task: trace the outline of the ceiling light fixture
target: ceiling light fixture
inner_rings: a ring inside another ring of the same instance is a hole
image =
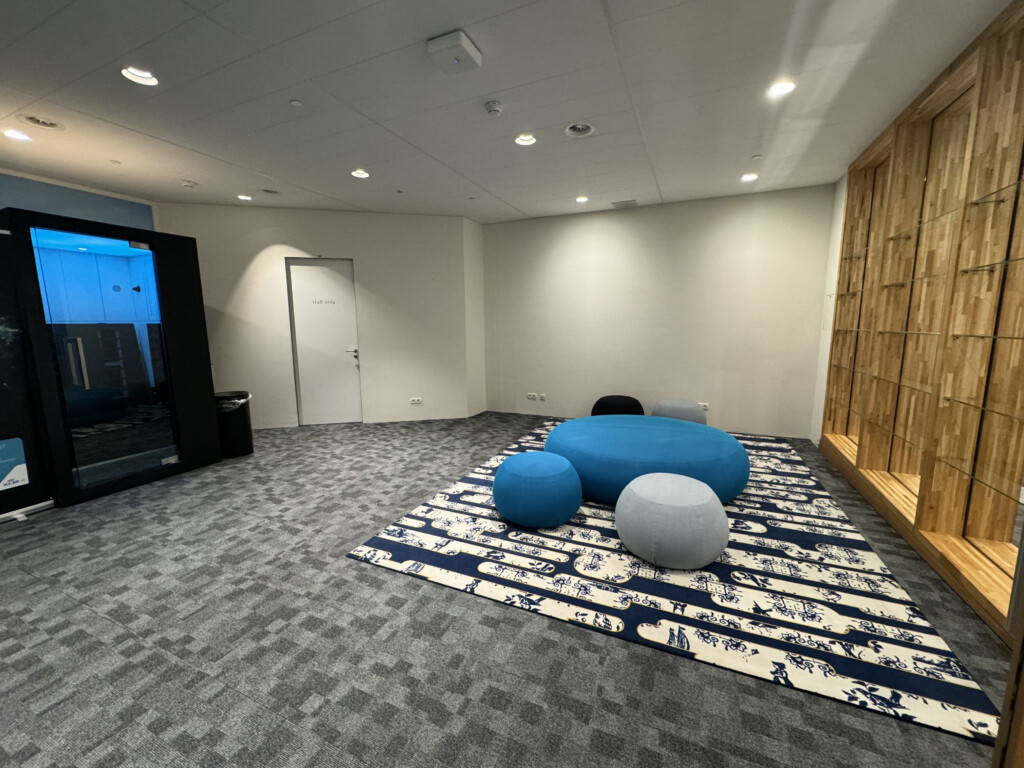
[[[519,135],[515,140],[516,143],[523,146],[528,146],[532,145],[536,143],[536,137],[531,134],[525,133]]]
[[[796,88],[796,84],[791,80],[778,80],[770,86],[767,92],[768,97],[773,99],[782,97],[790,93]]]
[[[575,198],[575,201],[580,204],[588,202],[589,198],[588,197],[584,195],[580,195]]]
[[[150,86],[154,86],[158,84],[157,78],[153,76],[151,72],[134,67],[129,66],[121,70],[121,74],[126,78],[133,82],[143,85]]]
[[[303,106],[303,102],[298,99],[291,99],[289,102],[290,106],[296,108],[300,108]]]
[[[251,201],[252,197],[248,195],[240,194],[237,196],[239,200],[246,201]]]
[[[741,176],[741,182],[753,182],[759,178],[758,174],[754,173],[746,173]]]
[[[367,171],[361,168],[357,168],[351,172],[352,176],[360,179],[364,179],[369,177],[370,175]]]
[[[32,141],[32,138],[22,132],[15,129],[5,129],[3,135],[12,140],[26,142]]]

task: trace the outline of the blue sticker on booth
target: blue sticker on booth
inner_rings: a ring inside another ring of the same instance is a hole
[[[28,484],[29,480],[23,442],[19,437],[0,441],[0,491]]]

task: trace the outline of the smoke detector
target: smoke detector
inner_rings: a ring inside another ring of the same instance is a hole
[[[38,129],[60,131],[65,130],[65,126],[58,122],[34,115],[18,115],[17,119],[23,123]]]
[[[563,133],[570,138],[581,138],[589,136],[593,134],[595,129],[593,125],[586,122],[576,122],[566,126],[563,130]]]
[[[504,109],[504,105],[501,101],[495,100],[490,100],[485,103],[485,108],[488,115],[493,117],[500,116]]]

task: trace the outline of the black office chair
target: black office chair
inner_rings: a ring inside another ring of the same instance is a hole
[[[591,416],[620,414],[633,415],[644,415],[645,413],[643,406],[638,400],[630,396],[622,395],[608,395],[598,399],[593,406]]]

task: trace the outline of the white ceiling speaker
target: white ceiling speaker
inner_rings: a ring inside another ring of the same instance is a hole
[[[455,74],[480,68],[482,64],[482,54],[469,38],[464,31],[460,29],[432,39],[427,41],[427,52],[441,70],[447,74]]]
[[[493,117],[500,116],[504,109],[504,105],[501,101],[495,100],[490,100],[485,103],[485,108],[488,115]]]

